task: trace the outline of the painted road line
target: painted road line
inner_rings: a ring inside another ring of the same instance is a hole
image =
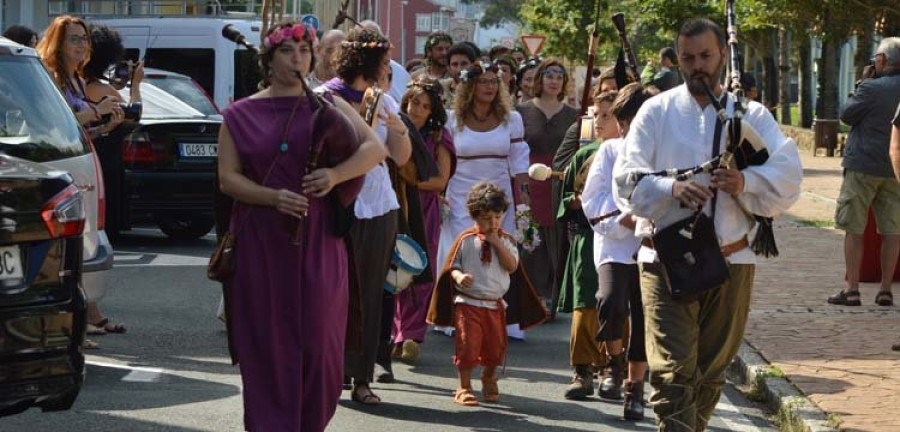
[[[121,267],[158,266],[206,266],[210,258],[185,255],[170,254],[158,253],[149,253],[120,251],[116,251],[114,257],[114,267]]]
[[[92,361],[87,361],[86,364],[99,367],[126,370],[130,371],[120,380],[127,382],[156,382],[160,381],[165,373],[164,369],[158,368],[139,367]]]

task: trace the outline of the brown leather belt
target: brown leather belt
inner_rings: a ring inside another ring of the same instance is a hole
[[[746,235],[739,240],[729,244],[719,247],[724,256],[727,257],[749,246],[749,241]],[[641,244],[642,246],[654,249],[651,238],[646,237],[642,239]]]

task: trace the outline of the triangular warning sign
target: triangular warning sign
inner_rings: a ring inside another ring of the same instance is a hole
[[[536,57],[540,51],[547,37],[540,35],[523,35],[519,37],[530,57]]]

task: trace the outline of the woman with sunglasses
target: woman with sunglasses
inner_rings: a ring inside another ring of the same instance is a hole
[[[477,60],[471,67],[461,72],[459,85],[454,101],[454,110],[449,116],[448,124],[457,152],[457,168],[447,187],[446,198],[449,208],[449,215],[443,218],[438,264],[443,264],[453,242],[462,231],[473,226],[474,222],[470,216],[466,204],[466,196],[471,187],[478,182],[489,181],[501,187],[508,196],[514,197],[515,204],[531,204],[528,178],[529,148],[524,139],[524,131],[520,114],[512,109],[509,95],[500,78],[500,66],[496,63],[483,64]],[[507,211],[504,216],[502,229],[510,234],[515,232],[514,211]],[[516,324],[508,328],[509,336],[520,339],[524,338],[524,333]],[[515,292],[512,286],[509,292]]]
[[[568,93],[569,79],[566,69],[558,60],[549,59],[543,61],[536,70],[534,85],[534,98],[517,106],[517,111],[521,114],[524,124],[524,137],[530,148],[530,164],[541,163],[550,166],[567,130],[577,120],[577,109],[562,103]],[[558,292],[559,282],[557,276],[560,265],[559,242],[563,231],[562,226],[556,223],[555,215],[560,195],[558,181],[534,182],[532,186],[533,215],[539,227],[539,234],[542,240],[535,250],[523,256],[523,265],[530,276],[535,287],[545,300],[548,307],[554,308]]]

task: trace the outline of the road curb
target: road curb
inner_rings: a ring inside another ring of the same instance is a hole
[[[781,427],[781,431],[796,432],[839,432],[837,428],[831,426],[825,412],[813,403],[784,376],[782,372],[772,367],[758,351],[744,340],[737,355],[728,370],[729,374],[739,382],[751,386],[751,392],[762,401],[773,411],[777,413]]]

